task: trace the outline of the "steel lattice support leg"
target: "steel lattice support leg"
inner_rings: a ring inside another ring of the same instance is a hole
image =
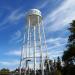
[[[34,28],[34,71],[35,75],[36,75],[36,31],[35,33],[36,29],[35,31],[35,25]]]
[[[39,21],[39,16],[38,19],[38,26],[39,30],[38,28],[39,35],[39,39],[40,49],[40,60],[41,58],[40,62],[41,66],[42,75],[44,75],[44,71],[43,58],[43,54],[42,47],[41,38],[41,34]]]
[[[49,69],[49,73],[50,71],[50,66],[48,58],[48,51],[46,42],[46,38],[44,28],[43,23],[42,21],[42,25],[41,23],[43,30],[44,40],[44,44],[46,51],[46,58],[48,61]]]

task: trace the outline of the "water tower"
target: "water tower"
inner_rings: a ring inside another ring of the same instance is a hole
[[[37,9],[31,9],[27,14],[27,23],[28,27],[28,31],[27,35],[28,33],[27,38],[27,49],[25,50],[26,56],[24,59],[25,59],[26,63],[26,67],[25,67],[27,70],[28,66],[28,62],[31,62],[31,58],[33,58],[34,65],[33,69],[34,67],[34,74],[36,75],[36,64],[37,66],[36,62],[37,58],[39,58],[40,63],[40,67],[42,75],[44,75],[44,61],[43,57],[44,59],[43,55],[42,42],[42,38],[43,36],[43,41],[44,45],[43,46],[45,47],[46,51],[46,57],[48,57],[48,53],[47,49],[46,40],[44,29],[42,18],[42,16],[41,12]],[[39,55],[40,57],[36,57],[37,47],[37,40],[38,38],[39,51],[40,49]],[[33,56],[31,56],[30,51],[32,50],[31,47],[33,46]],[[43,34],[44,35],[41,34],[42,32]],[[21,62],[20,65],[21,67]],[[25,73],[26,75],[26,70]],[[32,44],[33,42],[33,45]]]

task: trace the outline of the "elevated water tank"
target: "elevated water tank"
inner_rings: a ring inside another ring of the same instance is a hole
[[[40,25],[41,21],[42,21],[42,17],[41,12],[37,9],[32,9],[28,12],[27,17],[28,24],[29,24],[33,26]]]

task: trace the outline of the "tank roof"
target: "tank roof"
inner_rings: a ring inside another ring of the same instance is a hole
[[[30,9],[30,12],[29,10],[28,15],[36,15],[41,16],[41,14],[40,10],[36,9]]]

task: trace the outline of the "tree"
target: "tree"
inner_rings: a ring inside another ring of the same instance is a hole
[[[62,67],[61,66],[61,61],[59,57],[57,59],[57,70],[60,70],[60,72]]]
[[[46,57],[44,64],[45,68],[45,75],[50,75],[52,68],[52,62],[53,64],[52,60],[51,60]]]
[[[2,70],[1,68],[0,75],[10,75],[10,73],[9,69],[7,69],[3,68]]]
[[[64,52],[62,59],[66,64],[74,64],[75,60],[75,20],[73,20],[73,21],[70,25],[69,32],[70,30],[70,35],[68,39],[67,50],[65,51]]]
[[[63,68],[63,75],[74,75],[75,73],[75,21],[74,19],[72,23],[70,23],[70,29],[69,27],[70,34],[68,39],[67,50],[65,51],[64,52],[62,59],[63,60],[65,64]]]
[[[59,57],[57,59],[56,69],[57,67],[55,75],[61,75],[62,68],[61,63],[61,61]]]

